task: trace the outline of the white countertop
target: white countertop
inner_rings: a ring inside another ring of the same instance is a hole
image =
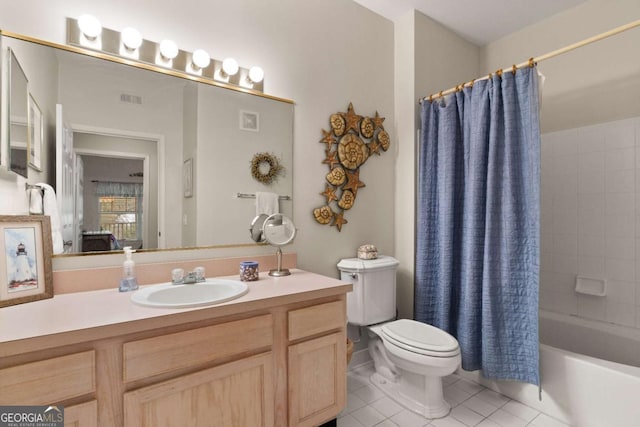
[[[0,357],[30,350],[63,345],[155,328],[264,309],[275,306],[337,295],[351,291],[352,285],[336,279],[293,268],[291,276],[273,278],[262,272],[258,281],[248,282],[249,293],[229,302],[203,307],[179,309],[155,308],[136,305],[130,301],[132,292],[119,292],[117,288],[57,295],[50,299],[0,308]],[[238,280],[237,276],[220,277]]]

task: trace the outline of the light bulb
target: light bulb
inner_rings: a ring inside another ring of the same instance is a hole
[[[239,69],[239,66],[236,60],[232,58],[227,58],[223,60],[222,68],[225,74],[231,76],[236,75]]]
[[[178,48],[174,41],[164,39],[166,40],[161,41],[160,46],[160,53],[165,59],[170,60],[176,57],[178,53]]]
[[[142,42],[142,38],[140,32],[135,29],[131,27],[127,27],[122,30],[121,35],[121,39],[126,48],[130,50],[135,50],[141,46]]]
[[[194,65],[200,69],[206,68],[210,63],[210,58],[209,54],[205,51],[201,49],[198,49],[193,52],[192,57],[192,61]]]
[[[84,14],[79,17],[77,21],[79,27],[82,32],[88,39],[93,40],[97,38],[101,34],[102,30],[102,26],[99,20],[93,16],[88,14]]]
[[[258,83],[262,81],[264,77],[264,72],[262,68],[258,66],[252,66],[249,71],[249,79],[254,83]]]

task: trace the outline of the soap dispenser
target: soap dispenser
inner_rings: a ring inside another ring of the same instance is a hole
[[[135,264],[132,258],[132,253],[136,251],[129,246],[123,248],[125,256],[125,260],[123,264],[123,274],[122,278],[120,282],[119,291],[124,292],[136,290],[138,289],[138,285],[137,280],[135,277]]]

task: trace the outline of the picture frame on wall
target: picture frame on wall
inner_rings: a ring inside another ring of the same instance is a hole
[[[239,126],[241,130],[256,132],[259,132],[259,113],[245,110],[239,110]]]
[[[189,198],[193,196],[193,158],[188,158],[183,163],[183,192],[185,198]]]
[[[13,216],[1,215],[0,220],[0,307],[4,307],[53,297],[52,268],[51,258],[52,254],[52,244],[50,220],[48,216]]]
[[[29,166],[38,171],[42,171],[42,154],[44,150],[44,118],[41,110],[32,94],[29,93],[28,105],[29,123],[29,132],[28,136],[29,146]]]

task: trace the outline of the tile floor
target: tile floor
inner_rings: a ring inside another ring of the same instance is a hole
[[[348,391],[347,404],[337,421],[338,427],[396,427],[469,427],[473,426],[484,427],[567,427],[567,425],[518,402],[475,383],[466,380],[455,374],[444,378],[444,395],[453,408],[447,417],[438,419],[428,419],[409,411],[391,399],[369,382],[369,377],[374,371],[370,363],[349,371],[347,391]]]

